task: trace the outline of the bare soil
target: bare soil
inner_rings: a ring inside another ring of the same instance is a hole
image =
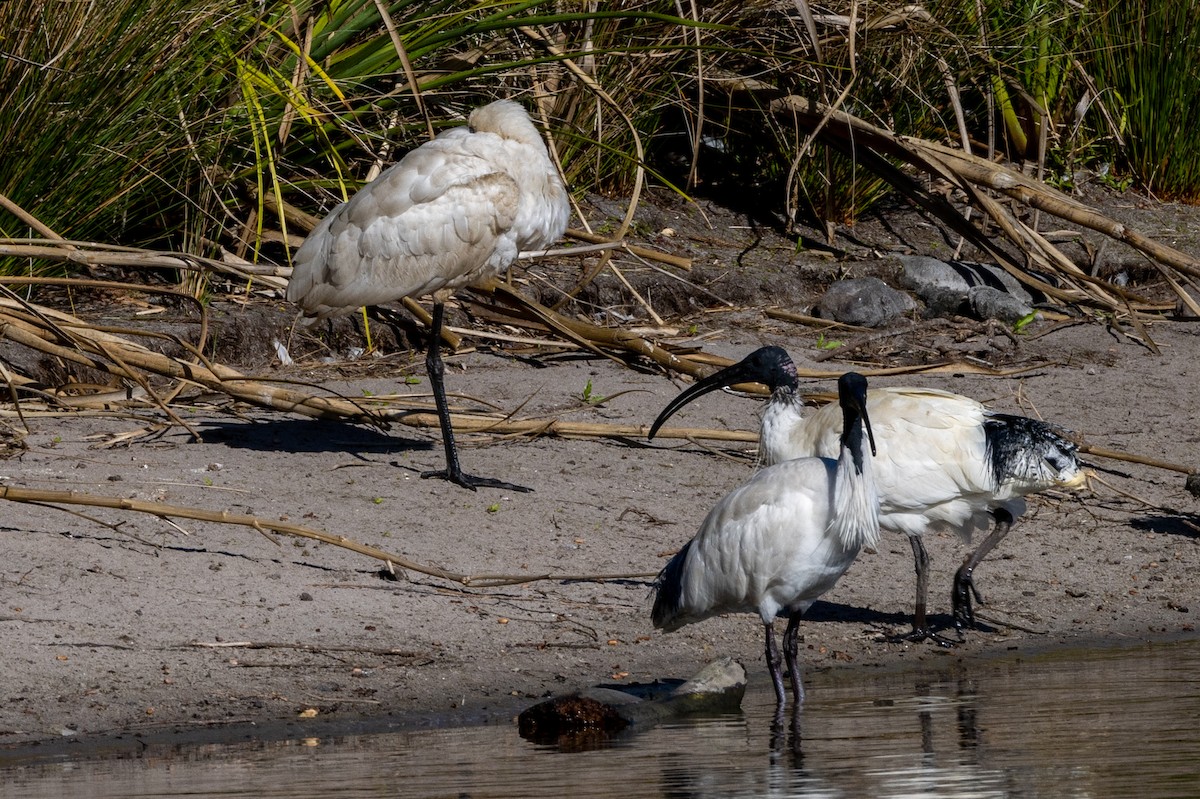
[[[180,427],[116,442],[163,419],[159,412],[30,416],[25,449],[0,462],[0,480],[8,486],[85,492],[290,520],[459,573],[626,575],[613,580],[556,579],[503,588],[469,588],[414,572],[384,580],[378,562],[338,547],[222,524],[167,520],[131,512],[4,503],[2,510],[0,748],[8,760],[40,751],[96,752],[136,740],[320,734],[336,725],[457,724],[512,716],[541,698],[598,683],[688,676],[713,657],[732,654],[747,664],[752,690],[766,689],[760,624],[751,615],[714,619],[664,637],[649,626],[650,578],[694,532],[709,507],[753,472],[753,446],[714,447],[639,439],[462,439],[465,468],[533,487],[535,492],[469,491],[418,476],[443,464],[437,433],[315,422],[195,396],[177,410],[204,438],[197,443]],[[1035,322],[1018,337],[969,319],[906,319],[875,333],[825,334],[763,314],[765,305],[805,312],[837,276],[894,276],[896,251],[949,257],[954,244],[935,224],[904,208],[890,208],[842,232],[834,249],[781,236],[769,221],[659,197],[639,215],[636,239],[695,259],[687,284],[633,263],[626,275],[660,315],[706,351],[736,358],[767,342],[786,346],[800,366],[836,370],[951,360],[1016,370],[1004,377],[949,372],[874,379],[872,385],[927,385],[963,393],[1002,409],[1057,421],[1098,446],[1135,452],[1190,466],[1197,464],[1200,326],[1183,318],[1122,331],[1093,320]],[[969,669],[973,661],[1017,651],[1194,636],[1200,605],[1200,510],[1178,472],[1089,457],[1098,480],[1083,494],[1041,497],[977,573],[986,625],[953,649],[880,640],[908,626],[914,583],[909,543],[897,536],[864,553],[803,626],[808,674],[884,668]],[[464,407],[520,408],[519,414],[612,424],[648,424],[682,386],[650,366],[572,354],[518,357],[482,348],[451,358],[447,383]],[[214,301],[218,359],[271,378],[303,380],[353,396],[426,392],[421,357],[404,350],[350,364],[354,322],[320,340],[290,335],[292,312],[281,300],[251,305]],[[1189,253],[1200,254],[1196,208],[1095,194],[1110,214]],[[646,324],[647,313],[606,273],[572,307],[589,318],[623,326]],[[676,418],[688,426],[754,430],[758,402],[718,393],[690,406]],[[968,547],[952,535],[930,534],[932,618],[948,627],[950,579]],[[1102,251],[1100,267],[1151,294],[1163,291],[1150,269],[1114,244]],[[550,299],[577,274],[577,261],[535,265],[526,289]],[[81,314],[97,324],[131,313],[111,301]],[[1082,260],[1099,245],[1091,234],[1066,248]],[[271,339],[287,343],[297,366],[279,366]],[[593,220],[620,214],[619,205],[596,202]],[[24,357],[8,347],[1,354],[12,364]],[[182,308],[172,324],[192,325]]]

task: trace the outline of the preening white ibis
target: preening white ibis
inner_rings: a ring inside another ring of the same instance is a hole
[[[482,283],[504,271],[522,251],[544,249],[559,239],[566,228],[569,212],[567,191],[541,137],[521,105],[502,99],[472,111],[465,126],[451,129],[411,151],[348,201],[332,209],[296,252],[286,299],[299,304],[306,316],[317,319],[348,313],[360,307],[432,294],[434,302],[426,365],[435,398],[445,451],[446,469],[422,474],[446,479],[468,488],[488,486],[528,492],[528,488],[467,474],[460,469],[444,388],[444,366],[439,352],[444,302],[459,288]]]
[[[1055,487],[1076,487],[1085,481],[1076,456],[1077,448],[1059,427],[1025,417],[995,412],[967,397],[933,389],[888,387],[870,390],[866,402],[878,446],[874,467],[880,498],[880,527],[909,535],[917,578],[913,631],[900,637],[915,640],[930,638],[945,646],[950,643],[931,631],[925,618],[929,557],[920,537],[929,528],[950,528],[968,540],[975,527],[986,529],[992,517],[996,526],[954,574],[952,605],[956,629],[976,626],[972,601],[983,601],[973,582],[973,570],[1007,533],[1015,519],[1026,510],[1023,496]],[[687,388],[662,411],[649,432],[651,438],[672,414],[704,393],[741,383],[758,382],[767,386],[772,394],[762,415],[760,451],[764,466],[811,456],[833,457],[838,451],[842,420],[837,408],[828,405],[805,415],[795,365],[782,347],[761,347],[738,363],[717,372]]]
[[[779,705],[786,703],[779,650],[776,646],[773,623],[780,614],[788,618],[782,645],[796,702],[804,699],[797,656],[797,631],[802,614],[845,573],[863,546],[873,546],[879,536],[878,499],[870,462],[862,446],[864,429],[873,454],[875,447],[866,401],[866,379],[852,372],[839,379],[839,403],[843,419],[837,460],[815,457],[789,460],[767,467],[719,501],[704,520],[697,534],[676,554],[657,577],[652,619],[654,626],[669,632],[716,615],[734,612],[758,612],[765,629],[767,662]]]

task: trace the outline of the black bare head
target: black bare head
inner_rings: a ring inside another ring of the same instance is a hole
[[[843,442],[853,450],[857,441],[857,449],[861,452],[861,439],[862,429],[866,431],[872,456],[876,455],[876,449],[867,409],[867,379],[859,373],[849,372],[842,375],[838,380],[839,402],[844,416]],[[860,429],[859,424],[860,419],[862,424]]]
[[[689,402],[709,392],[742,383],[758,382],[765,385],[773,392],[779,387],[794,388],[798,387],[798,378],[795,366],[785,349],[775,346],[766,346],[754,351],[741,361],[704,378],[679,394],[657,417],[647,437],[651,440],[667,419]]]

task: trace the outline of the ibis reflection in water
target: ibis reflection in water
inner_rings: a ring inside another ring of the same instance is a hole
[[[758,612],[765,629],[766,657],[779,707],[786,703],[781,663],[785,658],[796,703],[804,699],[797,656],[798,627],[802,614],[844,574],[863,547],[875,545],[879,534],[878,498],[872,472],[872,458],[864,449],[864,432],[873,454],[875,446],[867,405],[866,379],[850,372],[839,379],[839,404],[843,419],[837,461],[814,457],[788,460],[763,469],[718,502],[704,520],[698,532],[672,559],[655,580],[656,596],[652,611],[653,625],[668,632],[713,616],[734,612]],[[781,614],[787,618],[782,659],[774,637],[774,619]]]
[[[468,475],[460,469],[444,388],[444,368],[439,351],[445,302],[457,288],[482,284],[508,267],[522,251],[543,249],[561,237],[570,214],[566,189],[537,129],[519,104],[503,99],[473,110],[467,124],[447,131],[409,153],[345,203],[334,208],[310,234],[295,255],[287,299],[300,305],[306,317],[318,319],[350,312],[359,307],[432,294],[434,302],[426,364],[435,399],[445,451],[446,469],[421,475],[445,478],[470,489],[483,486],[525,491],[529,489],[493,479]]]
[[[975,529],[986,528],[993,517],[996,527],[965,560],[954,576],[951,599],[956,628],[976,626],[972,601],[983,603],[973,579],[974,569],[1006,535],[1015,519],[1025,511],[1025,495],[1057,487],[1076,487],[1085,480],[1076,455],[1077,447],[1060,428],[1034,419],[992,411],[972,398],[934,389],[887,387],[870,390],[866,402],[879,450],[874,466],[880,498],[880,527],[908,535],[914,556],[917,584],[912,632],[899,637],[912,640],[932,639],[944,645],[952,643],[931,631],[926,616],[929,557],[920,536],[929,528],[951,528],[966,540]],[[757,349],[740,362],[715,373],[682,392],[660,413],[650,431],[651,439],[667,419],[687,403],[713,390],[754,381],[767,386],[772,393],[761,418],[761,461],[768,466],[795,458],[837,456],[843,421],[836,407],[828,405],[805,415],[795,365],[785,350],[773,346]]]

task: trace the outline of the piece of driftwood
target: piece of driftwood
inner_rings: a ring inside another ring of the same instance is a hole
[[[519,733],[528,740],[575,750],[588,747],[628,728],[643,729],[665,721],[689,715],[731,712],[740,708],[746,685],[745,669],[738,661],[726,657],[712,662],[687,681],[657,681],[648,684],[602,685],[542,702],[522,712],[518,719]]]

